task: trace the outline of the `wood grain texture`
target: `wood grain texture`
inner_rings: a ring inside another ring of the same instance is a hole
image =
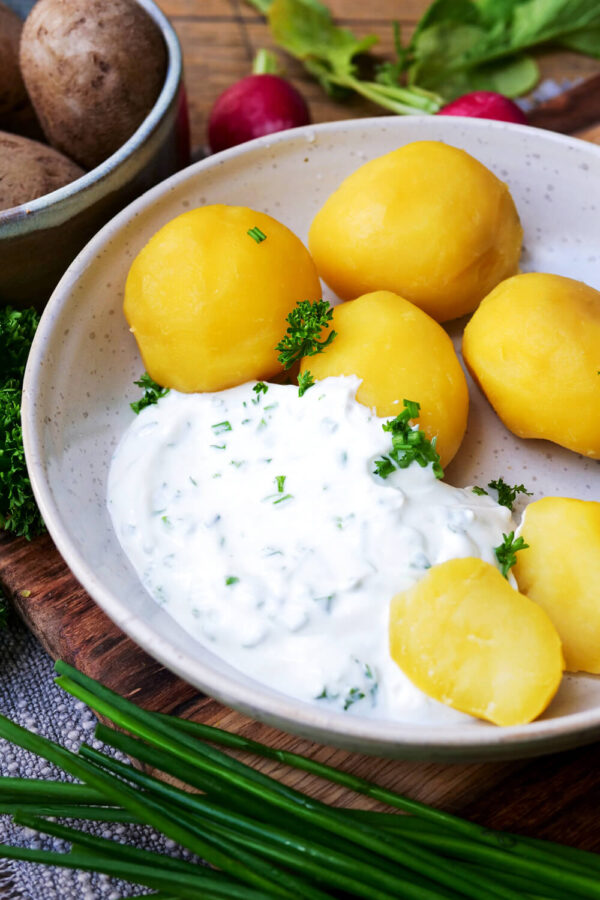
[[[600,850],[600,827],[596,818],[600,795],[600,769],[596,764],[597,746],[530,761],[445,766],[378,759],[319,745],[272,729],[224,707],[178,679],[121,633],[76,582],[47,536],[30,543],[0,535],[0,585],[51,656],[63,658],[143,706],[214,724],[282,748],[290,749],[369,778],[415,798],[467,816],[483,824]],[[172,18],[183,45],[194,147],[203,146],[207,115],[217,94],[248,71],[257,48],[273,46],[263,19],[241,0],[158,0],[166,13]],[[379,51],[384,56],[392,52],[392,19],[399,18],[407,35],[427,5],[427,0],[331,0],[330,6],[338,19],[361,35],[376,33],[380,39]],[[536,124],[600,140],[599,90],[594,98],[582,87],[564,101],[556,102],[537,114]],[[382,111],[358,99],[344,105],[332,103],[294,60],[280,56],[288,76],[306,96],[315,122],[378,114]],[[271,761],[261,761],[259,768],[320,798],[343,805],[377,808],[376,804],[302,773],[292,772]],[[546,55],[541,62],[543,75],[560,81],[599,73],[600,64],[568,53]]]

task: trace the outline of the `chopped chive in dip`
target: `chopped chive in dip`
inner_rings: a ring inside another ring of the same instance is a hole
[[[217,423],[211,426],[213,431],[216,435],[233,430],[231,424],[229,421],[225,420],[225,421]]]
[[[265,240],[267,236],[256,226],[248,230],[246,233],[256,241],[256,243],[260,243]]]
[[[365,693],[357,687],[352,687],[349,691],[345,698],[343,708],[345,712],[348,709],[355,703],[365,698]]]
[[[275,480],[277,484],[277,489],[279,493],[283,493],[284,491],[284,487],[286,479],[286,475],[280,475],[275,477]]]
[[[267,393],[268,389],[268,385],[260,380],[254,385],[253,390],[256,393],[257,397],[262,393]]]
[[[226,586],[230,586],[235,584],[239,582],[240,580],[238,577],[234,576],[228,576],[225,578],[225,582]]]

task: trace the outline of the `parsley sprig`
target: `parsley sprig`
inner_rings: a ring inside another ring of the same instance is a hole
[[[328,327],[332,319],[333,311],[328,302],[323,300],[311,301],[306,300],[298,302],[296,308],[290,312],[286,318],[288,325],[284,338],[277,344],[275,349],[279,352],[278,360],[286,370],[304,357],[315,355],[322,352],[334,339],[336,332],[332,329],[324,340],[320,340],[323,329]]]
[[[509,571],[516,563],[516,553],[529,547],[522,537],[516,539],[512,530],[508,535],[503,533],[503,541],[498,547],[494,548],[495,555],[501,567],[502,575],[507,579]]]
[[[444,473],[440,463],[440,457],[436,449],[436,437],[429,441],[424,432],[410,425],[411,420],[419,417],[420,409],[420,403],[403,399],[404,410],[395,418],[382,425],[383,430],[392,434],[392,450],[386,455],[375,461],[375,469],[374,473],[383,478],[387,478],[398,468],[405,469],[415,461],[422,467],[432,464],[434,473],[437,478],[442,478]]]
[[[299,392],[298,390],[299,397],[302,397],[307,390],[315,384],[315,380],[310,371],[298,373],[298,382]]]
[[[532,492],[528,491],[523,484],[510,486],[500,477],[499,479],[490,481],[486,487],[497,491],[497,500],[498,504],[504,506],[512,511],[514,503],[518,494],[524,494],[532,497]],[[471,489],[476,495],[487,495],[488,491],[478,485]]]
[[[133,383],[144,390],[144,394],[141,399],[130,404],[132,410],[138,415],[144,408],[157,403],[159,399],[169,393],[169,388],[164,388],[154,381],[148,373],[144,373],[139,380]]]
[[[34,498],[26,466],[22,439],[21,418],[21,399],[23,375],[30,348],[40,317],[34,309],[16,310],[8,306],[0,309],[0,528],[31,540],[44,530],[44,524]]]

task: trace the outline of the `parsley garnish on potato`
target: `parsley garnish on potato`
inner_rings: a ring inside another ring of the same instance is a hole
[[[299,397],[302,397],[307,390],[315,384],[315,380],[310,371],[298,373],[298,382],[299,392],[298,390]]]
[[[142,409],[157,403],[159,399],[169,393],[169,388],[164,388],[155,382],[148,373],[144,373],[139,380],[133,383],[144,390],[144,394],[141,399],[130,404],[132,410],[138,415]]]
[[[324,340],[319,340],[323,329],[328,327],[332,319],[333,311],[328,302],[323,300],[311,301],[298,301],[296,308],[290,312],[286,318],[288,325],[284,338],[277,344],[275,349],[279,352],[278,360],[286,370],[304,357],[315,355],[322,352],[334,339],[336,332],[332,329]]]
[[[503,533],[503,542],[498,547],[494,548],[495,555],[501,567],[502,575],[508,579],[508,572],[516,564],[516,553],[521,550],[529,548],[529,546],[522,537],[515,539],[513,530],[507,535]]]

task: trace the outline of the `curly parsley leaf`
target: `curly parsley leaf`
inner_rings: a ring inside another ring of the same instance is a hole
[[[487,485],[487,487],[497,492],[497,500],[498,504],[504,506],[512,511],[514,503],[518,494],[524,494],[532,497],[532,492],[528,491],[523,484],[510,486],[501,477],[496,480],[490,481]],[[472,492],[479,495],[487,495],[488,491],[479,486],[473,486]]]
[[[144,373],[139,380],[133,383],[144,390],[144,395],[140,400],[132,402],[130,405],[135,414],[139,414],[144,408],[157,403],[159,399],[169,393],[169,388],[165,388],[156,383],[147,373]]]
[[[21,399],[23,375],[30,348],[39,320],[39,315],[34,309],[16,310],[10,307],[5,307],[0,310],[0,528],[28,539],[34,538],[44,530],[44,524],[34,499],[25,461],[21,424]]]
[[[387,422],[382,425],[383,430],[392,434],[392,450],[381,458],[376,460],[374,473],[383,478],[387,478],[398,468],[406,468],[414,462],[418,463],[422,467],[432,464],[434,473],[437,478],[442,478],[444,473],[440,463],[440,457],[436,449],[436,437],[429,441],[424,432],[410,424],[411,420],[419,417],[420,407],[419,403],[403,399],[404,410],[394,419]]]
[[[306,371],[298,374],[299,397],[302,397],[307,390],[315,384],[315,380],[310,371]]]
[[[529,547],[522,537],[515,539],[513,530],[507,535],[503,533],[503,542],[498,547],[494,548],[496,558],[501,567],[502,575],[508,579],[508,572],[516,564],[516,553]]]
[[[489,482],[488,487],[497,491],[498,499],[498,504],[506,507],[512,511],[514,503],[518,494],[524,494],[529,496],[533,493],[528,491],[523,484],[512,486],[508,484],[501,478]]]
[[[279,352],[278,359],[284,369],[288,369],[302,358],[320,353],[331,343],[336,336],[336,332],[332,329],[324,340],[319,340],[323,330],[329,326],[333,315],[333,311],[328,302],[323,300],[311,301],[298,301],[296,308],[290,312],[286,318],[288,325],[284,338],[274,347]]]
[[[18,379],[22,380],[30,348],[39,320],[39,315],[34,308],[17,310],[7,306],[0,310],[0,383],[4,383],[9,379]]]
[[[21,399],[22,387],[20,379],[10,379],[0,387],[0,528],[31,540],[44,530],[44,524],[34,499],[25,461],[21,424]]]

